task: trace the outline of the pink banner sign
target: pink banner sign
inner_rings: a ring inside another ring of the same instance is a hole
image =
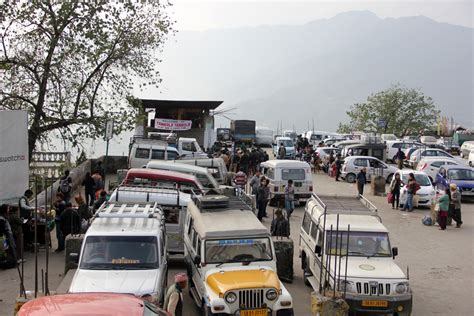
[[[192,125],[192,121],[190,120],[177,120],[167,119],[155,118],[155,128],[160,130],[177,131],[185,131],[191,129]]]

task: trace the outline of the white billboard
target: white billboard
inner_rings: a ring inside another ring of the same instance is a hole
[[[28,186],[29,169],[28,148],[28,136],[27,115],[27,111],[18,111],[0,110],[0,203],[10,203],[20,198]]]

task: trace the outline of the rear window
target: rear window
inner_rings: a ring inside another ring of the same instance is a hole
[[[148,149],[141,148],[137,148],[135,154],[135,158],[146,159],[148,159],[149,158],[150,150]]]
[[[305,180],[305,169],[282,169],[282,180]]]

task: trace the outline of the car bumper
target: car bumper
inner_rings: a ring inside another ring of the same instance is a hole
[[[376,296],[375,297],[367,296],[362,297],[360,296],[353,296],[347,293],[346,299],[351,311],[356,312],[374,313],[385,314],[390,314],[397,313],[410,315],[412,308],[412,295],[410,294],[402,295],[394,297]],[[383,301],[387,301],[387,307],[369,307],[363,306],[363,301],[371,301],[369,300]]]

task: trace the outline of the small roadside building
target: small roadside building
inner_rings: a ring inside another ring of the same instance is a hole
[[[146,113],[153,111],[155,112],[154,119],[149,122],[145,123],[144,130],[148,132],[172,132],[176,133],[178,137],[195,137],[197,141],[203,148],[207,149],[211,147],[215,141],[214,124],[214,117],[212,112],[221,105],[224,101],[203,101],[181,100],[163,100],[141,99],[142,105]],[[170,129],[166,129],[166,126],[170,126]]]

